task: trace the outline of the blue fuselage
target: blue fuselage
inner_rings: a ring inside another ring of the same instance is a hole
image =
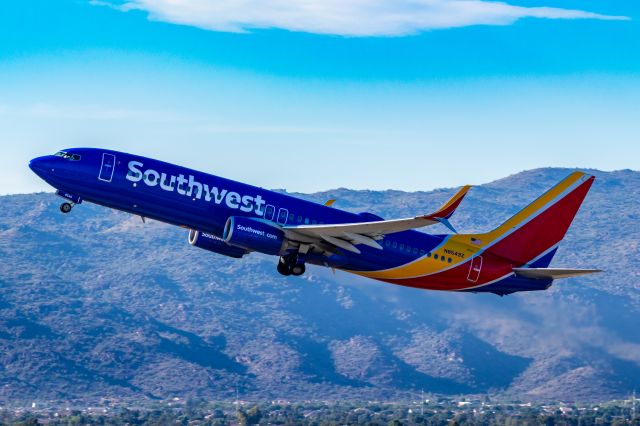
[[[100,149],[80,148],[63,151],[71,155],[76,155],[77,159],[54,156],[40,157],[29,163],[34,172],[58,190],[80,198],[86,201],[175,225],[210,233],[222,238],[224,227],[230,216],[238,216],[265,219],[281,225],[290,225],[367,222],[381,219],[367,213],[357,214],[322,205],[280,193],[152,159],[119,152]],[[363,246],[359,255],[346,252],[329,256],[310,253],[307,262],[338,268],[360,271],[378,270],[395,267],[417,259],[441,244],[447,237],[443,235],[432,235],[414,231],[407,231],[385,236],[382,250]]]

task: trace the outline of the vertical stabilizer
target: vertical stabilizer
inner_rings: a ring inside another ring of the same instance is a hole
[[[558,184],[528,206],[494,230],[478,237],[489,243],[486,251],[512,261],[515,265],[526,265],[536,267],[544,267],[548,266],[555,252],[557,244],[562,240],[584,200],[593,182],[596,177],[580,172],[574,172]]]

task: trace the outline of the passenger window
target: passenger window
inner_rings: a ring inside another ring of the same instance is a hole
[[[298,224],[299,223],[302,223],[303,219],[303,218],[300,214],[297,219]]]
[[[397,242],[394,241],[392,246],[394,249],[397,248]]]
[[[295,219],[295,214],[291,213],[289,214],[288,223],[294,223]]]
[[[418,254],[418,249],[416,248],[413,249],[413,254],[416,255]]]
[[[448,263],[452,263],[452,258],[448,258]]]
[[[402,252],[404,249],[404,243],[402,243],[399,245],[399,248]]]
[[[430,251],[428,254],[427,252],[427,256],[429,259],[432,255],[432,254]]]
[[[420,250],[420,255],[423,256],[425,255],[425,251],[424,250]]]
[[[274,219],[275,211],[275,207],[272,205],[267,205],[265,209],[264,218],[271,221]]]
[[[436,261],[438,259],[438,255],[437,254],[433,254],[435,255],[433,256]]]
[[[277,221],[278,223],[283,225],[286,224],[287,219],[289,215],[288,210],[283,208],[280,208],[278,212],[278,216]]]
[[[317,224],[317,220],[313,219],[315,220],[312,220],[312,224],[315,224],[313,225]]]
[[[391,246],[391,242],[388,240],[386,240],[385,243],[386,246],[389,247]]]
[[[309,224],[309,218],[305,218],[304,222],[305,224]]]

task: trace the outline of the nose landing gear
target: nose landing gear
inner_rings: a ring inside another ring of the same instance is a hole
[[[67,202],[60,204],[60,210],[63,214],[67,214],[70,213],[73,208],[74,204]]]
[[[81,197],[63,190],[58,190],[55,194],[65,199],[66,201],[60,205],[60,211],[64,214],[70,213],[73,208],[76,204],[82,204],[82,199]]]
[[[280,274],[284,276],[300,276],[304,274],[306,270],[305,261],[305,256],[299,253],[295,253],[281,256],[278,262],[277,269]]]

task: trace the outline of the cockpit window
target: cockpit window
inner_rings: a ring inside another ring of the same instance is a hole
[[[60,151],[55,154],[54,155],[58,157],[61,157],[67,160],[72,161],[79,161],[81,160],[81,156],[77,154],[74,154],[62,151]]]

